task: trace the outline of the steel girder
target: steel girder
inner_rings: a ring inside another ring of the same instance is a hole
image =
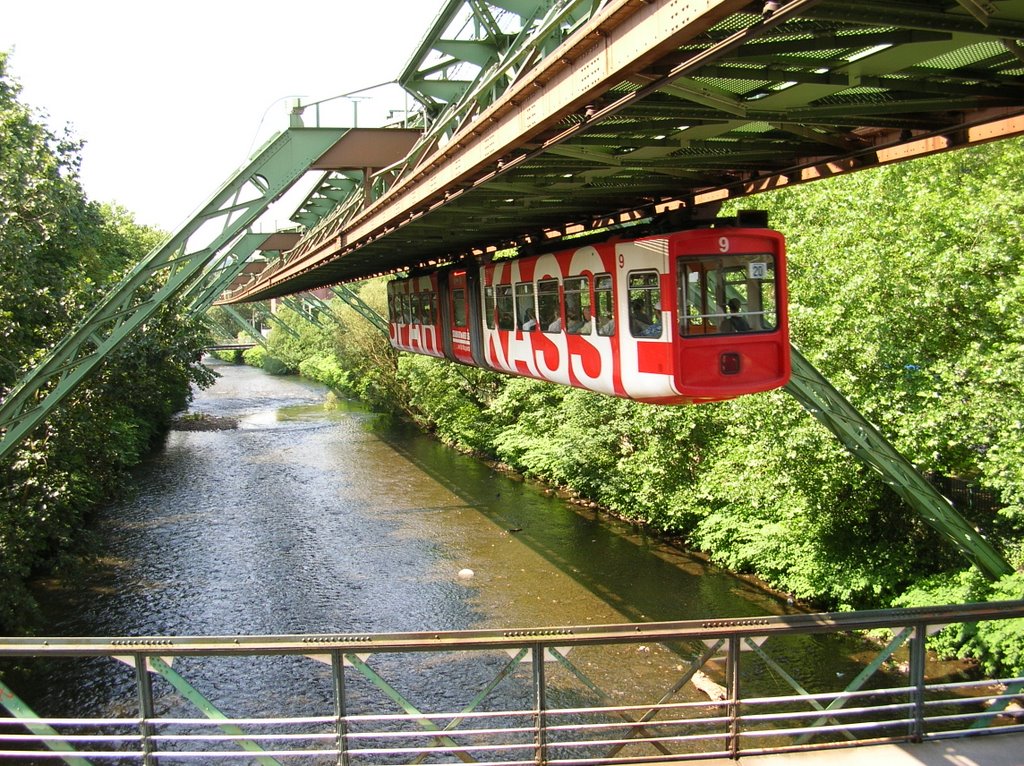
[[[932,527],[951,543],[983,573],[993,579],[1013,573],[1013,569],[988,541],[964,519],[948,500],[932,485],[855,408],[795,347],[791,347],[792,373],[791,381],[785,388],[807,411],[836,436],[851,453],[881,475],[883,481],[891,488]]]
[[[225,247],[231,247],[255,220],[346,132],[342,129],[317,128],[313,129],[289,129],[266,144],[250,162],[237,171],[197,214],[138,263],[56,347],[33,369],[25,374],[0,404],[0,457],[7,455],[69,395],[107,355],[115,350],[165,303],[179,299]]]

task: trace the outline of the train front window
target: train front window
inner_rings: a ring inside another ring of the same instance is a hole
[[[588,335],[592,333],[591,308],[591,300],[588,276],[568,278],[564,279],[564,289],[566,324],[566,333]]]
[[[540,329],[546,332],[558,332],[562,330],[558,280],[542,280],[537,283],[538,314]]]
[[[612,278],[610,274],[597,274],[595,278],[595,287],[594,292],[596,325],[598,334],[602,336],[610,336],[615,334],[614,296],[612,290]]]
[[[628,277],[628,299],[630,330],[634,337],[660,338],[662,334],[662,313],[660,290],[660,274],[656,271],[631,272]]]
[[[723,333],[761,332],[774,330],[778,322],[774,256],[766,253],[728,256],[682,257],[678,259],[680,320],[680,335],[693,336]]]
[[[499,285],[495,287],[496,299],[497,323],[498,329],[508,331],[513,330],[515,326],[512,287],[509,285]]]
[[[453,323],[455,327],[467,327],[466,308],[466,293],[464,289],[456,289],[452,291],[452,301]]]

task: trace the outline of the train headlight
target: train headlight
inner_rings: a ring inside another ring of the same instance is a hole
[[[741,369],[741,365],[740,354],[733,352],[725,352],[720,354],[720,372],[724,375],[735,375],[740,373]]]

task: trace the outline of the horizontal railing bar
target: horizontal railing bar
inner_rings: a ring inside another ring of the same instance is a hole
[[[853,722],[835,725],[825,725],[813,727],[800,727],[781,729],[768,729],[740,730],[739,735],[740,739],[751,738],[760,738],[772,736],[794,736],[806,734],[815,734],[841,732],[853,730],[864,730],[868,731],[878,728],[901,725],[906,726],[913,723],[914,718],[897,718],[881,721]],[[818,715],[826,715],[820,711]]]
[[[670,758],[663,754],[659,754],[647,756],[621,756],[617,755],[612,759],[600,762],[611,764],[635,764],[653,763],[658,764],[668,762],[696,760],[703,760],[715,758],[728,758],[731,753],[727,750],[687,754],[675,754]],[[593,764],[596,760],[592,758],[580,759],[560,759],[550,758],[545,761],[546,766],[580,766]],[[482,766],[480,763],[473,766]]]
[[[805,702],[810,700],[821,701],[834,701],[876,696],[889,696],[910,694],[916,692],[916,687],[897,687],[851,691],[827,692],[808,694],[800,694],[769,697],[743,698],[743,705],[754,705],[799,702]]]
[[[956,697],[928,700],[923,703],[923,708],[927,709],[939,707],[975,705],[984,705],[995,701],[1006,700],[1011,701],[1021,696],[1018,694],[1003,695],[980,697]],[[1005,710],[995,712],[987,711],[986,714],[991,715],[1012,714],[1013,711]]]
[[[58,733],[52,734],[10,734],[0,735],[0,742],[33,742],[37,743],[52,742],[98,743],[105,742],[109,743],[116,742],[141,742],[141,736],[138,732],[134,734],[115,735],[63,734]]]
[[[952,690],[978,688],[1000,685],[1005,686],[1010,686],[1016,684],[1024,684],[1024,677],[1018,677],[1007,679],[992,679],[972,681],[951,682],[939,684],[930,684],[926,687],[931,690]]]
[[[475,745],[433,746],[425,748],[404,748],[400,747],[388,748],[350,748],[345,751],[349,755],[369,755],[373,754],[394,755],[405,755],[425,753],[431,754],[438,753],[503,752],[518,750],[532,750],[536,748],[536,743],[532,742],[488,745]]]
[[[1004,712],[996,713],[987,710],[975,712],[944,715],[938,716],[926,716],[924,719],[925,723],[937,723],[957,721],[968,721],[986,718],[994,718],[1000,716],[1004,716],[1016,718],[1024,718],[1024,711],[1016,711],[1008,713]],[[998,727],[989,727],[992,728],[1000,728]]]
[[[1024,724],[990,727],[983,729],[962,729],[939,732],[925,733],[924,740],[934,740],[954,738],[962,738],[966,736],[985,736],[1018,733],[1024,732]]]
[[[73,755],[91,760],[104,759],[112,759],[123,760],[127,758],[141,759],[143,755],[142,751],[87,751],[71,754],[65,752],[43,751],[30,751],[18,750],[12,751],[0,750],[0,758],[23,758],[28,755],[35,759],[63,760]]]
[[[133,654],[166,656],[179,655],[307,654],[336,650],[344,652],[420,652],[530,647],[534,645],[567,646],[601,643],[633,643],[637,641],[679,641],[717,637],[836,632],[915,625],[962,623],[1024,617],[1024,601],[1004,601],[940,607],[921,607],[841,613],[802,614],[735,619],[699,620],[608,625],[555,627],[520,630],[480,630],[368,634],[190,637],[136,637],[108,638],[52,637],[42,638],[0,637],[0,656],[48,655],[69,656],[93,656]]]
[[[746,747],[741,750],[743,757],[753,756],[787,754],[785,753],[799,753],[815,751],[845,749],[868,746],[887,744],[907,743],[911,738],[909,734],[900,736],[878,737],[860,739],[853,741],[840,741],[830,742],[826,745],[814,744],[795,744],[776,747],[762,747],[758,748]]]
[[[327,733],[263,734],[240,733],[236,734],[151,734],[148,739],[155,742],[207,742],[211,743],[257,741],[263,742],[272,741],[325,741],[337,739],[337,732]]]
[[[549,741],[547,746],[554,747],[574,748],[615,745],[655,744],[693,742],[713,740],[721,740],[725,735],[724,731],[705,734],[694,734],[644,738],[640,737],[619,739],[579,740],[571,740]]]
[[[892,703],[883,705],[853,708],[839,708],[825,711],[814,709],[803,711],[788,711],[775,713],[743,714],[739,716],[740,720],[747,722],[763,722],[780,721],[811,717],[818,718],[824,715],[833,718],[852,717],[858,714],[888,712],[911,711],[916,707],[913,702],[906,703]]]
[[[550,732],[567,731],[601,730],[618,729],[635,729],[640,728],[651,729],[661,726],[690,726],[727,723],[732,719],[727,716],[719,716],[714,718],[656,720],[658,719],[599,723],[591,724],[546,726],[545,730]]]
[[[349,740],[372,739],[436,739],[442,736],[450,737],[463,736],[471,737],[483,735],[506,734],[532,734],[536,733],[536,727],[517,727],[515,728],[489,729],[446,729],[434,731],[425,730],[421,731],[397,731],[347,732],[345,737]]]

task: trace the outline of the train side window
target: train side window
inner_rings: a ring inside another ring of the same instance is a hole
[[[778,324],[774,257],[770,254],[745,254],[733,256],[686,257],[679,259],[678,270],[680,277],[680,333],[685,336],[703,335],[718,333],[737,333],[772,331]]]
[[[460,288],[452,291],[452,301],[453,323],[454,327],[467,327],[466,308],[466,290]]]
[[[567,333],[589,335],[592,331],[593,323],[591,317],[592,313],[589,278],[585,276],[566,278],[564,282],[564,288],[566,327]]]
[[[412,317],[411,296],[408,294],[403,294],[401,297],[403,322],[407,325],[412,323]]]
[[[537,329],[537,314],[533,282],[515,284],[515,308],[516,324],[519,329],[529,331]]]
[[[433,292],[424,293],[424,306],[425,320],[427,324],[433,325],[437,325],[437,317],[436,294]]]
[[[414,323],[421,324],[425,323],[424,316],[424,297],[421,293],[417,293],[412,296],[412,305],[413,319]]]
[[[491,284],[484,287],[484,310],[486,325],[488,329],[495,329],[495,305],[494,288]]]
[[[498,285],[496,288],[496,297],[497,323],[498,329],[509,331],[515,329],[515,315],[514,311],[512,287],[509,285]]]
[[[610,274],[597,274],[595,278],[595,315],[598,334],[602,336],[610,336],[615,334],[614,298],[612,291],[612,278]]]
[[[662,325],[660,283],[660,274],[656,271],[631,272],[628,276],[628,299],[630,328],[631,334],[635,337],[659,338],[662,334]]]
[[[389,320],[391,324],[398,324],[398,295],[389,289],[388,300],[388,304]]]
[[[560,332],[562,328],[561,306],[559,296],[559,284],[557,279],[538,281],[537,288],[538,312],[540,329],[546,332]]]

